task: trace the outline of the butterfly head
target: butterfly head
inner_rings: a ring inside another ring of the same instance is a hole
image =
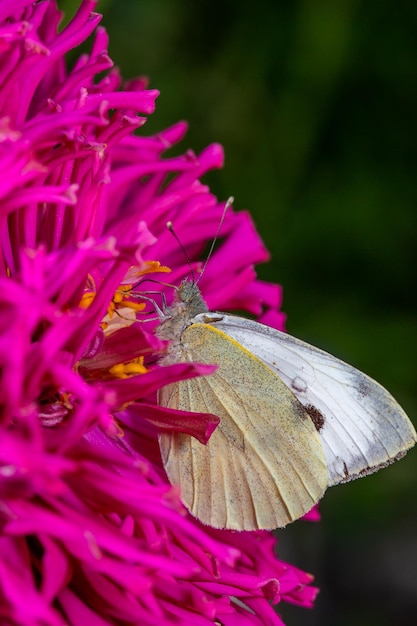
[[[176,290],[175,297],[175,304],[186,310],[190,318],[191,318],[198,314],[208,311],[208,308],[203,298],[199,288],[196,282],[185,279]]]
[[[164,316],[160,325],[157,331],[159,337],[173,341],[171,353],[175,353],[178,344],[181,340],[181,334],[188,326],[192,324],[196,315],[207,312],[208,308],[196,283],[186,279],[175,290],[174,302],[164,312]]]

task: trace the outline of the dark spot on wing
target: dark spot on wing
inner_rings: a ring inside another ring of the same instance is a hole
[[[304,406],[305,411],[307,412],[311,419],[317,431],[320,432],[320,431],[324,425],[325,421],[325,419],[323,415],[317,408],[310,404]]]
[[[301,393],[307,391],[307,385],[305,381],[301,378],[297,376],[291,381],[291,388],[295,391]]]
[[[347,466],[345,462],[343,462],[343,470],[346,481],[347,480],[349,479],[349,472]]]
[[[361,377],[357,390],[360,397],[364,398],[368,396],[370,392],[370,387],[366,379],[365,379]]]

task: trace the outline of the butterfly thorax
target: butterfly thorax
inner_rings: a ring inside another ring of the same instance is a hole
[[[174,300],[172,305],[165,310],[163,319],[156,332],[157,336],[163,339],[172,341],[167,356],[163,362],[174,362],[179,359],[181,351],[181,336],[184,330],[192,324],[196,315],[207,312],[208,308],[196,283],[185,279],[175,291]]]

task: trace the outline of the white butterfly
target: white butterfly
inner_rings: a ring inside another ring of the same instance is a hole
[[[180,486],[183,502],[194,516],[211,527],[241,530],[270,529],[284,526],[308,512],[321,497],[327,487],[371,473],[402,457],[416,442],[416,432],[402,408],[382,386],[361,372],[325,352],[291,336],[251,320],[227,314],[209,312],[195,282],[184,281],[177,290],[174,304],[168,308],[157,335],[172,342],[165,362],[197,362],[218,365],[216,372],[209,376],[180,381],[160,389],[159,402],[162,406],[189,411],[214,413],[221,420],[206,446],[184,433],[160,434],[159,440],[163,462],[170,481]]]

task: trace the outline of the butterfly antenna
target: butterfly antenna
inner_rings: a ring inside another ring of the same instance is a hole
[[[225,205],[216,233],[214,237],[207,256],[200,274],[197,280],[195,278],[195,273],[193,268],[188,254],[183,244],[174,229],[173,223],[169,220],[166,224],[166,226],[176,240],[182,251],[189,267],[191,274],[193,283],[197,285],[201,278],[206,268],[214,249],[216,243],[218,239],[226,214],[228,210],[232,205],[234,201],[234,197],[229,197]]]
[[[200,274],[197,280],[197,284],[202,276],[205,270],[210,259],[222,228],[227,211],[232,206],[235,198],[231,196],[227,201],[223,210],[223,212],[216,232],[211,245],[204,264]]]
[[[184,246],[174,229],[173,223],[169,220],[166,224],[167,229],[169,230],[176,240],[182,251],[189,267],[190,269],[191,274],[192,278],[192,282],[195,283],[195,275],[194,270],[192,266],[191,261],[187,252]]]

